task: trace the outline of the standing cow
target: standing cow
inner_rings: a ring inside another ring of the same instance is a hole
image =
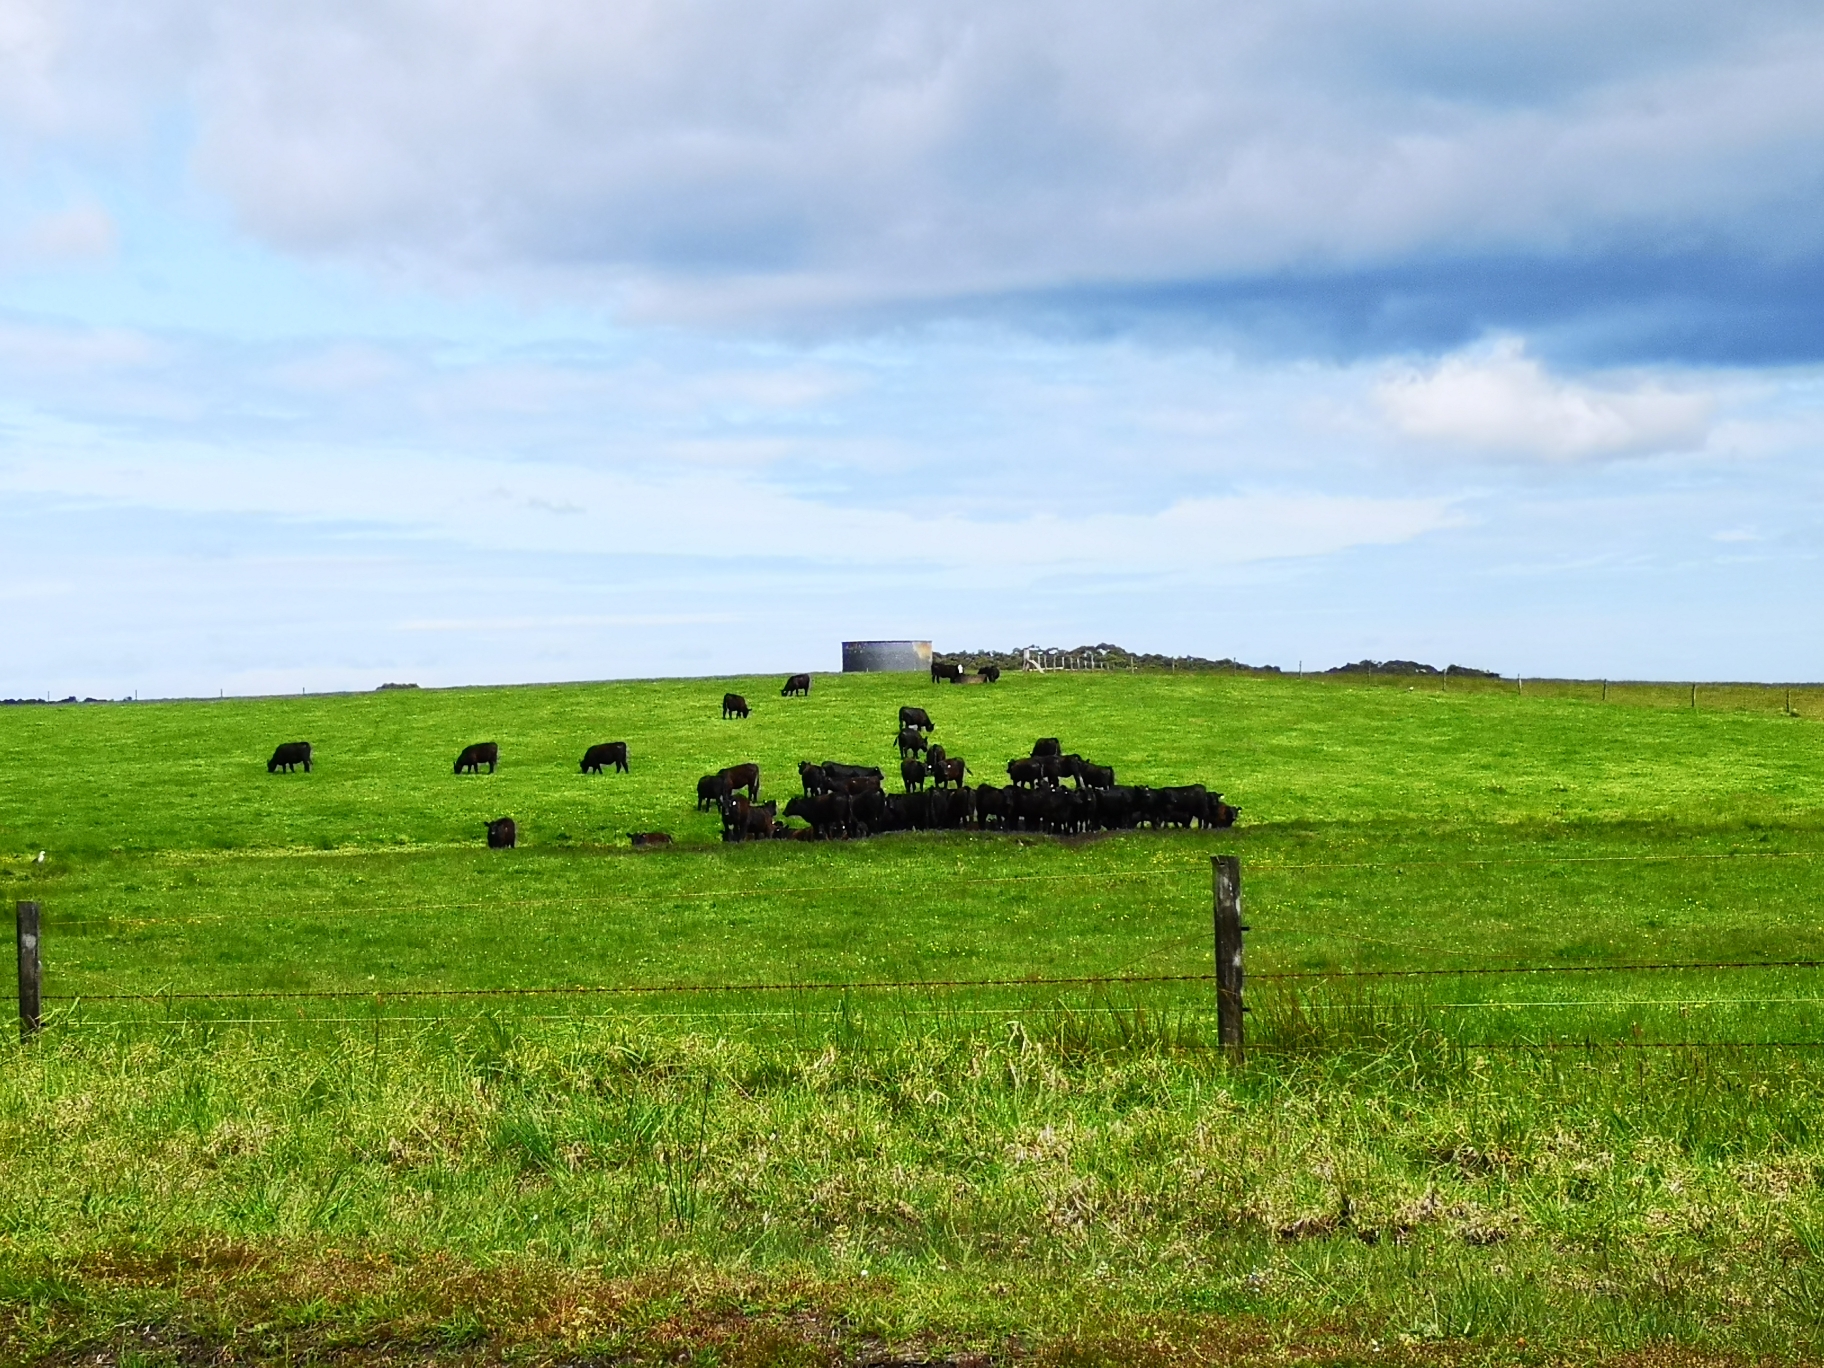
[[[897,735],[896,742],[903,759],[908,755],[925,751],[928,745],[916,727],[905,727]]]
[[[600,774],[605,765],[612,765],[618,772],[629,772],[627,744],[624,740],[590,745],[581,762],[581,772]]]
[[[930,732],[935,729],[934,724],[925,709],[919,707],[903,706],[899,709],[899,722],[901,727],[915,727],[922,731]]]
[[[923,791],[928,769],[924,763],[916,759],[906,758],[901,761],[902,781],[906,792]]]
[[[292,772],[295,765],[301,764],[307,773],[311,771],[312,761],[312,750],[309,742],[300,741],[279,744],[268,763],[269,774],[282,769],[288,773]]]
[[[781,697],[788,697],[796,695],[808,697],[811,686],[811,676],[806,672],[788,677],[781,692]]]
[[[726,768],[720,771],[716,777],[725,785],[725,793],[732,795],[735,791],[745,788],[751,801],[758,801],[760,786],[760,767],[753,763],[745,763],[740,765]]]
[[[744,697],[733,693],[725,693],[722,705],[722,716],[724,720],[737,716],[744,719],[749,717],[750,709]]]
[[[977,672],[985,683],[992,684],[997,683],[1001,675],[1000,666],[991,663],[978,666]]]
[[[948,682],[955,683],[963,677],[963,668],[960,663],[949,663],[934,661],[930,667],[931,683]]]
[[[479,765],[486,763],[490,774],[495,773],[498,757],[498,745],[494,742],[472,744],[465,747],[456,761],[453,772],[459,775],[465,772],[479,773]]]
[[[503,817],[486,822],[487,842],[490,849],[516,849],[517,833],[515,820],[509,817]]]

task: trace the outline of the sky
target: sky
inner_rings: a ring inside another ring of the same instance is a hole
[[[838,668],[844,638],[930,637],[939,650],[1098,643],[1315,670],[1362,658],[1408,658],[1545,677],[1824,680],[1824,81],[1824,11],[1805,3],[1565,2],[1129,0],[1127,4],[498,0],[0,0],[0,696],[190,696]]]

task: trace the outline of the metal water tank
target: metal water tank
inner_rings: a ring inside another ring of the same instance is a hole
[[[932,653],[930,640],[879,640],[875,641],[846,641],[842,643],[842,672],[929,672]]]

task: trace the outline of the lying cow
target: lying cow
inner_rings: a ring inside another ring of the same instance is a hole
[[[673,838],[669,833],[661,832],[638,832],[630,834],[630,840],[633,847],[643,849],[672,844]]]
[[[811,686],[811,676],[807,673],[800,673],[788,677],[781,692],[781,697],[788,697],[796,695],[808,697]]]
[[[307,773],[311,771],[312,761],[312,750],[309,742],[300,741],[279,744],[268,763],[268,773],[275,773],[281,768],[288,773],[293,772],[294,766],[301,764]]]
[[[927,775],[927,766],[919,760],[908,758],[901,761],[902,782],[906,793],[923,789]]]
[[[455,763],[453,772],[459,775],[465,772],[478,773],[481,764],[486,764],[491,775],[495,771],[498,758],[498,744],[494,742],[472,744],[464,748]]]
[[[581,762],[581,772],[601,774],[605,765],[611,765],[620,772],[629,772],[627,744],[624,740],[590,745]]]
[[[490,849],[512,849],[516,847],[517,833],[515,820],[507,816],[486,822],[487,842]]]
[[[923,731],[934,731],[934,725],[926,710],[918,707],[902,706],[899,710],[899,722],[901,727],[915,727]]]
[[[745,788],[751,801],[757,801],[760,787],[760,767],[752,762],[722,769],[716,777],[726,786],[725,793],[732,794],[738,790]]]
[[[896,742],[903,759],[912,754],[923,752],[927,749],[927,744],[921,732],[915,727],[905,727],[897,735]]]
[[[722,717],[725,721],[734,715],[744,719],[748,718],[750,711],[748,704],[743,696],[732,693],[725,693],[722,705]]]

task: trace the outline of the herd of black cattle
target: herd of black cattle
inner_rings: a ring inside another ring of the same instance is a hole
[[[902,793],[887,793],[882,768],[827,760],[798,764],[802,794],[787,799],[782,812],[777,799],[760,802],[760,766],[746,762],[702,777],[697,784],[697,810],[720,812],[724,841],[855,838],[896,831],[967,829],[1040,832],[1063,836],[1146,827],[1232,827],[1239,811],[1203,784],[1163,787],[1116,784],[1114,769],[1064,752],[1057,738],[1040,738],[1029,755],[1007,762],[1008,785],[967,784],[968,764],[928,738],[935,727],[924,708],[901,707],[897,735]],[[723,717],[748,715],[744,699],[727,694]],[[788,827],[783,819],[803,820],[805,827]]]
[[[1029,755],[1006,762],[1007,785],[967,785],[968,764],[928,738],[936,727],[924,708],[906,706],[899,709],[897,742],[902,792],[888,793],[881,768],[827,760],[798,764],[802,793],[787,800],[781,813],[777,799],[760,802],[761,768],[752,762],[724,768],[697,781],[697,810],[720,812],[724,841],[848,839],[899,831],[970,829],[1038,832],[1062,836],[1142,828],[1226,828],[1234,824],[1239,811],[1202,784],[1162,787],[1116,784],[1114,770],[1063,750],[1057,738],[1040,738]],[[629,772],[627,743],[616,741],[589,745],[581,762],[582,773]],[[454,765],[455,774],[495,772],[500,757],[497,742],[465,746]],[[269,772],[313,768],[310,742],[279,744],[268,763]],[[511,817],[486,822],[489,847],[513,848],[518,828]],[[722,718],[747,718],[751,711],[744,697],[730,693],[723,698]],[[787,680],[781,696],[809,695],[809,675],[794,675]],[[642,847],[670,844],[668,833],[633,833],[633,845]],[[783,819],[802,819],[804,827],[789,827]]]

